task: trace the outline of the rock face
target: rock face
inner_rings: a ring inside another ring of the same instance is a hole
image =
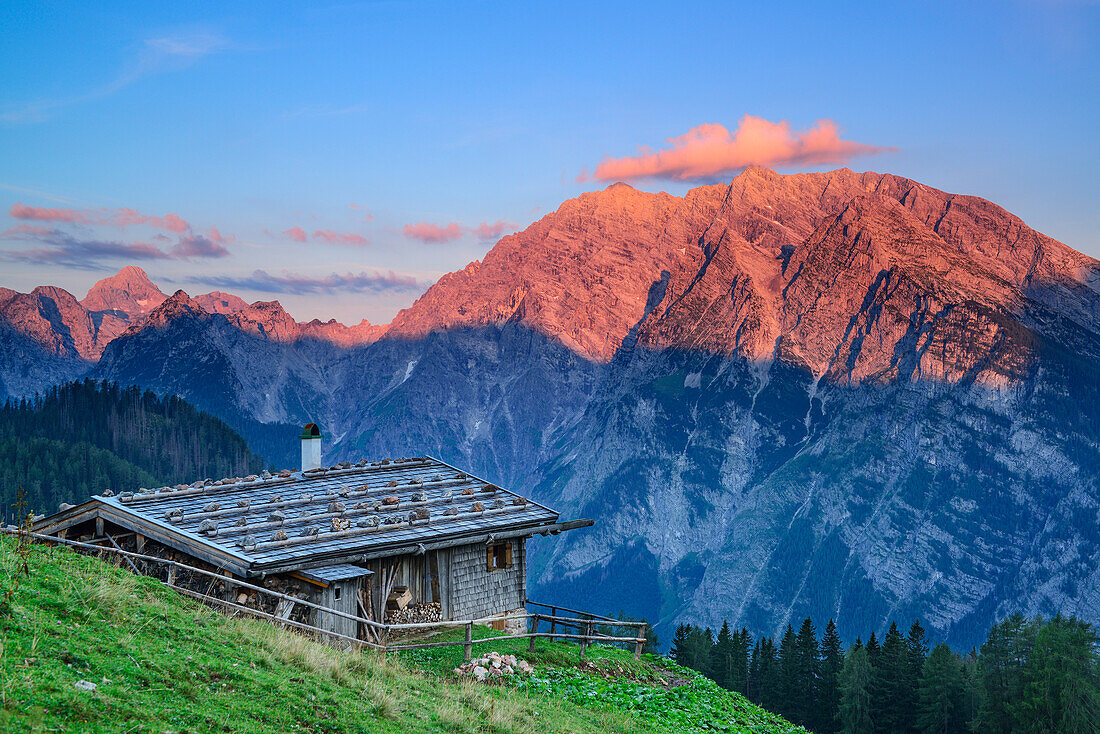
[[[683,197],[640,192],[621,184],[576,198],[516,235],[503,238],[484,259],[443,278],[387,327],[295,324],[275,302],[220,310],[177,293],[107,346],[94,374],[178,394],[223,418],[251,440],[293,445],[293,432],[265,434],[263,424],[317,421],[325,426],[327,458],[431,454],[532,494],[568,515],[595,517],[596,527],[530,543],[528,595],[579,608],[646,615],[664,628],[678,620],[717,625],[723,618],[759,633],[779,631],[790,621],[836,617],[849,637],[917,616],[938,636],[966,646],[980,638],[993,618],[1008,612],[1077,614],[1100,622],[1100,263],[1032,230],[1005,210],[979,198],[948,194],[901,177],[844,170],[787,176],[754,167],[725,185],[699,187]],[[49,330],[27,328],[0,337],[50,345]]]

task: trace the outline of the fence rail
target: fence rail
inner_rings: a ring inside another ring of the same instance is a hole
[[[141,573],[133,561],[161,564],[168,569],[166,581],[153,576],[170,589],[214,607],[264,620],[276,626],[289,627],[339,642],[351,647],[377,650],[381,652],[463,646],[465,660],[471,660],[473,646],[502,640],[530,639],[529,649],[533,651],[536,639],[578,640],[580,644],[580,658],[584,658],[588,646],[595,643],[633,644],[635,660],[639,659],[645,642],[644,632],[645,622],[619,620],[565,607],[526,600],[526,604],[551,609],[550,615],[540,612],[500,615],[475,619],[418,623],[386,624],[358,615],[334,609],[215,572],[168,559],[124,550],[109,536],[97,540],[111,545],[78,541],[35,533],[9,526],[0,528],[1,533],[49,544],[63,545],[92,552],[97,555],[112,554],[124,559],[136,573]],[[259,609],[197,591],[175,583],[176,572],[181,570],[206,577],[224,583],[233,589],[249,589],[277,600],[363,624],[365,632],[377,641],[353,637]],[[464,628],[464,639],[414,643],[388,642],[391,634],[445,629]],[[473,634],[474,625],[505,622],[522,619],[529,623],[528,632],[474,639]],[[597,627],[635,629],[635,636],[607,634]],[[549,632],[539,632],[540,622],[550,622]],[[559,626],[584,632],[579,634],[558,631]],[[558,616],[558,610],[583,616],[573,617]]]

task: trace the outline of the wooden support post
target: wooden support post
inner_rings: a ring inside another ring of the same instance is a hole
[[[225,599],[228,601],[235,601],[235,588],[230,582],[234,577],[232,572],[227,570],[223,570],[223,574],[228,579],[225,583]]]
[[[174,585],[175,575],[175,564],[168,565],[167,578],[167,585],[170,587]]]
[[[473,623],[468,621],[465,627],[465,633],[464,656],[465,660],[467,661],[471,660],[472,656]]]
[[[145,547],[145,541],[146,539],[144,535],[137,533],[135,536],[135,542],[136,552],[140,553],[144,553]]]
[[[584,636],[581,641],[580,656],[582,660],[585,658],[585,653],[593,631],[593,623],[590,619],[584,626],[585,631]]]
[[[634,660],[639,661],[641,656],[643,647],[644,645],[644,641],[638,641],[635,643],[634,656]],[[641,632],[639,629],[639,635]]]
[[[104,519],[101,517],[96,517],[95,520],[95,534],[97,538],[102,538],[105,534]]]
[[[555,640],[554,634],[556,630],[557,607],[551,607],[551,615],[550,636],[549,640],[552,644]]]
[[[538,630],[539,622],[540,618],[538,614],[535,614],[532,618],[532,624],[531,635],[529,643],[529,652],[534,652],[536,637]]]

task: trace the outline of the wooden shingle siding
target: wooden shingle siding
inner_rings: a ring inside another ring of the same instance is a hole
[[[478,619],[524,607],[526,571],[525,544],[523,539],[508,540],[512,548],[512,567],[489,571],[486,562],[486,546],[482,544],[463,545],[451,549],[450,568],[449,602],[450,616],[455,619]]]

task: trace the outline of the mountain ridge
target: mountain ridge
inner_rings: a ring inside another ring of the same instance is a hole
[[[503,238],[484,258],[442,278],[410,306],[358,344],[294,337],[293,321],[271,301],[212,315],[178,293],[147,316],[158,328],[135,325],[104,348],[94,375],[183,397],[251,437],[264,424],[322,423],[333,459],[429,453],[525,492],[567,514],[595,517],[593,531],[531,547],[531,595],[649,617],[665,632],[676,620],[715,625],[723,620],[777,633],[791,620],[842,616],[864,633],[893,616],[922,616],[937,636],[961,645],[1008,611],[1049,614],[1100,609],[1100,307],[1100,263],[1027,227],[1018,217],[981,198],[950,194],[897,175],[847,171],[785,175],[752,167],[729,183],[697,187],[680,197],[617,185],[570,200],[523,231]]]

